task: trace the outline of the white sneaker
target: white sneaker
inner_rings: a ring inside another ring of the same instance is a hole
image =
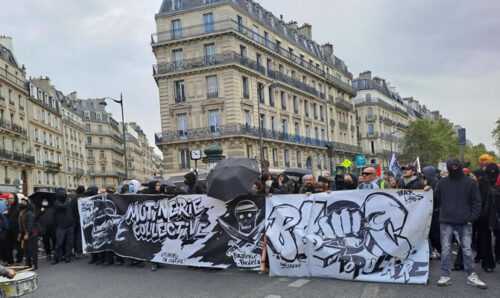
[[[438,286],[446,286],[451,284],[452,282],[450,277],[442,276],[441,276],[437,283]]]
[[[475,272],[472,272],[467,278],[467,284],[470,285],[475,286],[482,289],[486,289],[487,287],[485,283],[480,280]]]

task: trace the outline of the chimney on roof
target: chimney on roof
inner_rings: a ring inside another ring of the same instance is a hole
[[[78,92],[74,91],[70,93],[69,96],[70,100],[75,100],[76,102],[77,98],[77,93]]]
[[[13,52],[12,38],[8,36],[0,35],[0,44],[9,50],[12,54]]]
[[[370,79],[370,80],[372,79],[372,75],[371,71],[367,70],[369,71],[365,71],[359,74],[359,78],[362,79]]]
[[[283,14],[280,14],[280,20],[283,21]]]
[[[297,29],[297,30],[299,34],[305,36],[307,39],[312,40],[312,27],[310,24],[306,23]]]
[[[384,83],[385,83],[384,79],[383,79],[379,77],[374,77],[373,79],[379,86],[383,87]]]
[[[333,55],[333,45],[329,43],[326,43],[321,46],[326,56],[330,56]]]
[[[297,31],[298,27],[297,22],[295,21],[291,21],[285,25],[287,26],[286,27],[290,30],[292,30],[292,29]]]

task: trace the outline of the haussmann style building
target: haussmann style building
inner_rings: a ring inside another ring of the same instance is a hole
[[[253,1],[237,0],[164,0],[156,17],[157,33],[152,35],[152,47],[158,63],[152,67],[159,90],[161,113],[162,132],[156,135],[156,143],[163,153],[165,170],[169,173],[183,173],[195,167],[190,157],[190,150],[197,149],[202,151],[213,141],[221,147],[225,156],[245,156],[259,159],[261,155],[269,161],[270,172],[279,172],[289,167],[307,168],[317,174],[330,170],[347,158],[354,160],[354,155],[362,153],[357,140],[354,98],[356,91],[352,85],[352,77],[343,61],[333,55],[333,46],[329,44],[320,45],[312,40],[312,27],[308,24],[299,27],[296,22],[285,22]]]

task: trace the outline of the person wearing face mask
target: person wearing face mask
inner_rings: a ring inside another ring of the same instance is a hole
[[[442,272],[441,276],[437,283],[439,287],[451,284],[451,279],[450,275],[451,271],[450,265],[451,253],[451,242],[454,231],[458,232],[463,255],[463,261],[467,276],[467,284],[480,288],[486,288],[486,284],[480,280],[474,270],[474,259],[471,247],[472,235],[472,224],[479,217],[481,210],[481,197],[476,183],[470,178],[465,176],[463,172],[461,163],[456,159],[451,159],[446,162],[449,176],[441,179],[437,184],[434,193],[434,198],[441,201],[439,222],[440,222],[442,254],[441,252]]]
[[[261,181],[265,182],[264,183],[264,193],[266,196],[270,194],[281,194],[281,192],[279,189],[279,188],[274,187],[274,181],[272,176],[268,173],[265,173],[261,175]]]
[[[52,253],[55,247],[56,243],[56,231],[54,223],[53,211],[53,207],[49,205],[49,201],[47,199],[43,199],[41,208],[38,216],[39,220],[39,224],[43,227],[43,231],[40,231],[42,238],[43,245],[46,256],[48,261],[52,261]]]
[[[18,237],[23,243],[24,250],[26,259],[26,266],[36,269],[38,268],[38,231],[36,222],[36,218],[35,214],[34,209],[30,203],[29,204],[28,198],[24,197],[21,201],[21,210],[19,214],[19,233]]]
[[[343,189],[346,190],[352,190],[357,188],[357,182],[355,178],[355,176],[353,176],[350,174],[345,174],[344,176]]]

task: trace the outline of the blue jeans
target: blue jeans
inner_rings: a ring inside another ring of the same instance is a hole
[[[454,229],[458,233],[460,245],[463,252],[463,262],[466,273],[469,275],[474,272],[474,260],[472,251],[471,247],[472,237],[472,225],[467,224],[465,225],[454,225],[440,223],[441,239],[441,247],[442,245],[441,258],[442,263],[441,266],[442,272],[442,276],[450,277],[451,270],[450,268],[451,250],[451,246],[453,234]]]

